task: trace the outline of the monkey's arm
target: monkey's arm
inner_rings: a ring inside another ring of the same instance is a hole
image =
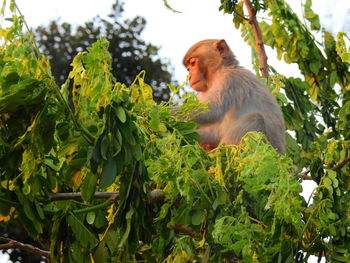
[[[200,110],[197,111],[192,114],[196,116],[192,120],[200,124],[214,123],[219,121],[223,119],[224,116],[227,111],[226,107],[223,106],[225,105],[220,105],[212,103],[209,103],[208,106],[208,111],[203,113],[204,109]]]

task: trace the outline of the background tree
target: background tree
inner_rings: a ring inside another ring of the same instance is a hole
[[[122,22],[123,4],[121,1],[116,1],[107,19],[103,19],[98,16],[80,26],[75,27],[67,23],[61,23],[57,20],[52,20],[47,27],[41,26],[35,29],[35,37],[41,51],[46,56],[50,59],[52,72],[59,85],[63,84],[67,78],[71,68],[70,64],[77,53],[84,50],[95,42],[102,36],[106,36],[108,41],[110,42],[109,51],[112,57],[112,72],[117,81],[130,85],[138,73],[142,70],[146,70],[145,81],[153,87],[154,97],[155,101],[160,102],[168,99],[171,94],[165,83],[176,84],[172,79],[170,66],[168,61],[161,59],[158,55],[159,48],[142,40],[141,36],[146,24],[146,20],[138,16],[132,19],[127,19]]]

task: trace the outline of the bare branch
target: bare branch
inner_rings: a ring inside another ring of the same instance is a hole
[[[337,164],[333,167],[331,169],[335,171],[340,169],[344,166],[349,162],[350,162],[350,157],[348,157],[342,160]]]
[[[3,237],[0,237],[0,242],[5,242],[5,244],[0,244],[0,249],[4,250],[7,249],[20,249],[26,251],[27,251],[38,256],[40,256],[45,257],[49,259],[51,257],[49,251],[42,250],[34,246],[29,244],[25,244],[15,240]]]
[[[71,193],[59,193],[53,194],[50,196],[50,200],[52,201],[73,200],[82,200],[81,193],[82,192],[75,192]],[[95,192],[94,194],[94,198],[97,199],[101,199],[117,201],[120,199],[119,193],[117,192]],[[155,189],[150,192],[149,195],[151,202],[153,202],[157,200],[162,200],[165,198],[163,190],[159,189]]]
[[[82,192],[76,192],[72,193],[58,193],[51,195],[50,200],[51,198],[51,201],[70,200],[82,200],[81,193]],[[101,199],[112,200],[116,201],[119,200],[119,193],[115,192],[95,192],[94,194],[94,198],[97,199]]]
[[[189,236],[193,237],[197,235],[197,233],[193,231],[190,227],[184,225],[178,224],[175,225],[170,228],[172,229],[179,232]]]
[[[334,166],[330,169],[334,171],[335,171],[340,169],[344,167],[349,161],[350,163],[350,157],[346,157],[346,158],[340,161]],[[310,173],[310,169],[306,169],[305,171],[298,174],[298,177],[304,180],[313,180],[311,176],[307,175]]]
[[[244,2],[250,17],[249,22],[251,24],[256,44],[256,46],[259,58],[260,70],[262,74],[263,77],[267,79],[268,77],[268,71],[267,56],[264,47],[261,31],[258,24],[256,17],[256,15],[250,2],[250,0],[244,0]]]
[[[307,175],[310,173],[310,169],[306,169],[305,171],[298,174],[298,177],[304,180],[313,180],[311,176]]]

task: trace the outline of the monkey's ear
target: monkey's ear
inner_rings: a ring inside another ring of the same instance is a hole
[[[224,39],[223,39],[216,41],[214,44],[214,48],[218,51],[220,55],[224,57],[225,56],[228,54],[229,54],[230,50],[229,47]]]

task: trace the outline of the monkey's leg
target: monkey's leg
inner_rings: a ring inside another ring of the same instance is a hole
[[[197,131],[200,136],[200,144],[205,151],[210,151],[218,146],[218,145],[220,141],[218,132],[219,130],[216,124],[213,125],[209,124],[210,125],[202,125]]]
[[[265,122],[263,116],[259,113],[252,113],[245,116],[237,122],[236,122],[234,126],[230,128],[223,125],[222,129],[223,128],[227,130],[222,130],[223,137],[220,141],[220,143],[230,144],[234,144],[235,145],[239,144],[243,136],[247,133],[251,131],[258,131],[264,133],[266,136]]]

